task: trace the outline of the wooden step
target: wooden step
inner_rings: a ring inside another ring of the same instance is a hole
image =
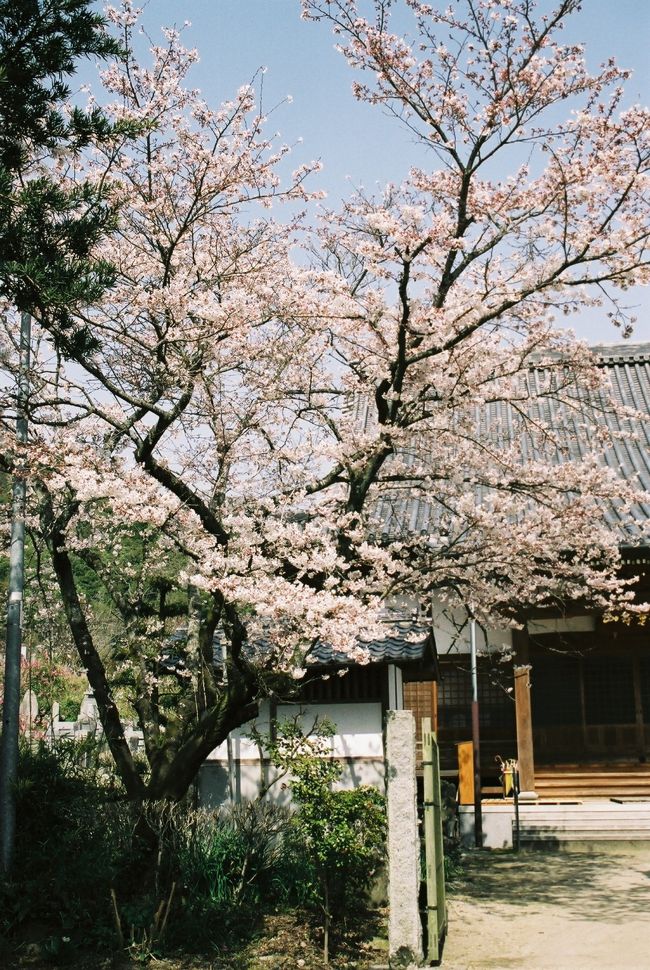
[[[535,780],[536,788],[543,787],[550,787],[560,789],[560,790],[575,787],[591,788],[601,786],[609,789],[616,788],[625,789],[633,787],[650,789],[650,783],[644,779],[633,778],[629,779],[612,779],[614,780],[581,778],[571,779],[555,779],[551,780],[539,779],[536,776]]]
[[[584,812],[571,815],[548,815],[540,814],[535,817],[529,816],[520,817],[520,825],[537,827],[541,826],[556,827],[583,827],[587,828],[602,827],[648,827],[650,823],[650,815],[646,810],[646,813],[619,815],[614,815],[606,812],[594,814]]]
[[[607,831],[597,832],[556,832],[548,833],[520,832],[520,842],[521,846],[542,845],[551,845],[555,843],[598,842],[645,842],[650,841],[650,829],[632,830],[621,832],[611,832]]]
[[[650,841],[650,795],[638,801],[615,801],[609,796],[599,798],[551,800],[522,801],[519,805],[519,828],[521,844],[525,846],[569,847],[573,843],[579,845],[590,843],[642,842],[647,845]],[[495,831],[495,846],[500,846],[515,823],[515,812],[512,800],[495,800],[484,803],[484,831]]]
[[[567,770],[582,771],[594,771],[625,770],[630,769],[646,771],[650,771],[650,761],[644,762],[636,760],[620,760],[622,761],[599,762],[567,762],[559,764],[552,764],[540,763],[536,765],[537,770],[549,772],[559,772]]]
[[[617,803],[610,801],[591,801],[581,805],[547,806],[543,804],[525,805],[520,813],[520,840],[524,845],[581,842],[650,841],[650,802],[628,803]]]
[[[574,775],[543,775],[535,773],[535,780],[543,782],[548,785],[567,785],[571,782],[590,782],[594,781],[603,782],[608,782],[612,784],[624,784],[629,781],[635,781],[643,785],[650,785],[650,775],[643,775],[630,771],[625,774],[597,775],[578,774]]]
[[[541,786],[536,786],[536,793],[539,798],[546,799],[561,800],[608,799],[615,797],[640,799],[650,797],[650,793],[647,788],[630,788],[622,790],[618,788],[602,788],[573,786],[569,789],[563,789],[545,788]]]
[[[578,779],[556,780],[547,780],[535,778],[536,790],[552,788],[555,790],[566,790],[577,788],[592,789],[596,787],[625,790],[632,788],[640,788],[644,790],[650,790],[650,783],[642,779],[616,779],[612,780],[600,779],[590,779],[582,778]]]
[[[650,777],[650,771],[631,767],[614,769],[614,768],[606,770],[602,769],[581,770],[573,769],[568,769],[561,771],[552,772],[537,768],[535,773],[547,777],[559,777],[585,775],[585,776],[598,775],[616,777],[632,774],[641,777]]]
[[[535,784],[537,794],[543,798],[563,798],[572,797],[586,799],[609,797],[617,795],[625,797],[639,797],[650,796],[650,765],[635,763],[627,764],[595,765],[564,765],[551,768],[547,766],[536,771]]]
[[[650,772],[643,772],[632,770],[626,771],[590,772],[566,772],[550,773],[539,771],[535,771],[535,777],[546,780],[561,781],[565,781],[569,779],[593,779],[616,780],[630,778],[635,778],[650,782]]]

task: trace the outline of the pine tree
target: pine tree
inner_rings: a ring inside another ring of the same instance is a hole
[[[88,330],[72,325],[74,308],[94,302],[113,279],[112,267],[107,261],[93,259],[92,252],[98,240],[111,226],[115,217],[114,205],[100,187],[85,183],[66,186],[55,171],[57,159],[69,160],[94,141],[104,141],[117,133],[99,109],[67,108],[71,93],[66,80],[74,75],[79,58],[119,55],[119,44],[105,32],[103,16],[91,10],[91,0],[0,0],[0,293],[20,311],[30,312],[55,335],[63,350],[90,343]]]

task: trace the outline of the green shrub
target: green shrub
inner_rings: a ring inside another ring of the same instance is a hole
[[[138,943],[142,949],[145,943],[151,948],[157,912],[173,891],[174,904],[165,931],[165,942],[188,950],[232,942],[255,925],[257,915],[276,898],[277,867],[284,855],[289,825],[289,810],[262,802],[245,802],[215,811],[190,809],[186,804],[157,803],[145,806],[142,816],[156,846],[155,873],[130,896],[118,893],[118,909],[125,937]],[[144,871],[141,859],[135,863]]]
[[[87,749],[66,741],[51,747],[43,743],[21,749],[16,800],[17,825],[14,869],[10,881],[0,884],[0,932],[4,938],[16,938],[36,923],[49,940],[52,950],[67,948],[63,944],[83,927],[89,937],[106,940],[110,937],[109,910],[109,889],[127,850],[129,828],[127,807],[118,801],[116,789],[99,784],[96,770],[85,767]]]
[[[212,812],[191,809],[187,804],[158,803],[141,806],[127,802],[104,763],[96,744],[90,739],[81,744],[72,741],[24,747],[21,751],[17,795],[17,830],[16,863],[11,880],[0,884],[0,952],[27,938],[40,944],[43,957],[61,963],[73,958],[76,946],[114,947],[120,939],[134,957],[142,958],[159,953],[166,944],[189,949],[227,943],[250,931],[264,906],[288,895],[278,891],[280,864],[288,849],[289,811],[267,803],[247,803]]]
[[[246,802],[222,808],[217,814],[199,810],[177,835],[176,855],[178,867],[190,906],[201,908],[258,905],[270,889],[277,867],[284,852],[289,823],[289,812],[285,809],[266,802]]]
[[[256,740],[265,747],[276,767],[291,778],[289,783],[296,808],[291,820],[291,833],[285,867],[294,876],[294,890],[299,902],[317,907],[323,915],[324,955],[327,964],[329,953],[329,934],[331,921],[345,911],[362,907],[375,874],[384,859],[386,830],[385,797],[371,786],[361,786],[352,790],[332,790],[332,784],[340,778],[341,764],[326,756],[327,746],[324,739],[331,737],[335,727],[327,721],[325,727],[314,725],[312,736],[303,735],[296,719],[275,726],[271,739],[255,734]]]
[[[96,742],[91,738],[81,744],[72,741],[24,747],[21,753],[17,799],[17,862],[11,881],[0,885],[0,951],[27,938],[40,943],[42,956],[59,963],[72,962],[80,947],[112,948],[119,939],[134,957],[145,959],[169,946],[190,950],[227,947],[253,931],[260,914],[273,907],[301,905],[323,913],[327,944],[330,918],[359,905],[383,850],[384,824],[383,797],[372,788],[331,792],[331,782],[340,769],[331,760],[300,753],[291,783],[297,809],[293,812],[263,800],[224,808],[217,812],[191,809],[187,804],[151,804],[144,807],[129,803],[104,762]]]
[[[298,843],[313,869],[312,900],[317,902],[323,914],[324,952],[326,964],[329,956],[329,934],[331,921],[347,911],[357,909],[363,906],[373,878],[384,857],[386,822],[384,797],[374,788],[362,786],[352,790],[331,790],[302,781],[295,785],[298,807],[293,821]]]

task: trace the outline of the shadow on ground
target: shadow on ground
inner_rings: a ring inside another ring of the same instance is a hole
[[[633,915],[638,920],[650,921],[650,844],[629,852],[607,848],[595,852],[523,850],[519,853],[476,851],[465,856],[465,873],[450,892],[476,902],[489,898],[490,909],[502,904],[509,907],[524,907],[534,914],[536,904],[562,908],[565,918],[616,923]]]

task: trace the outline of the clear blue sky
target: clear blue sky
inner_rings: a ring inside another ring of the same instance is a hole
[[[192,83],[201,89],[206,100],[215,105],[227,98],[262,66],[268,68],[264,78],[264,106],[267,111],[290,93],[294,102],[283,105],[271,116],[270,129],[279,131],[283,141],[296,145],[291,162],[296,163],[318,157],[325,165],[318,184],[327,191],[331,206],[349,193],[350,184],[369,187],[389,181],[401,181],[411,164],[423,158],[407,132],[377,109],[357,103],[351,95],[352,72],[334,48],[334,40],[327,25],[301,21],[298,0],[151,0],[145,5],[144,24],[153,38],[158,39],[158,27],[192,21],[184,35],[185,45],[198,47],[201,58],[192,75]],[[570,20],[564,35],[568,41],[586,43],[588,64],[593,67],[613,55],[620,65],[635,71],[628,87],[628,100],[648,103],[650,91],[650,0],[584,0],[583,9]],[[617,333],[605,317],[605,312],[593,311],[576,328],[580,335],[594,341],[616,341]],[[633,340],[650,340],[650,297],[646,290],[635,292],[631,302],[642,305]],[[555,6],[547,0],[540,0],[538,8],[543,12]]]

